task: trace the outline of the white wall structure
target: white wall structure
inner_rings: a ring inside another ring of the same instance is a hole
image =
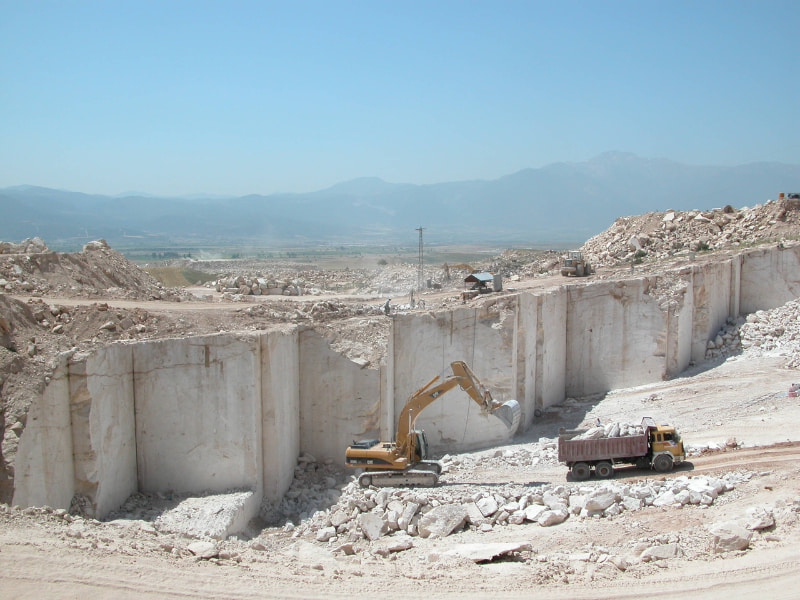
[[[83,360],[71,360],[69,367],[69,404],[71,415],[75,492],[90,500],[91,506],[85,508],[94,515],[104,515],[117,508],[132,494],[138,490],[134,409],[133,362],[133,345],[115,344],[104,348]]]
[[[518,296],[517,318],[514,354],[514,380],[517,392],[516,397],[522,408],[522,429],[529,427],[537,416],[541,416],[545,408],[564,400],[566,378],[566,294],[559,290],[535,295],[524,292]]]
[[[445,378],[451,374],[450,363],[457,360],[465,361],[496,400],[512,399],[512,350],[514,345],[515,301],[505,300],[499,303],[486,305],[480,308],[462,308],[451,311],[397,316],[394,320],[390,341],[389,364],[393,371],[393,384],[387,404],[393,408],[395,422],[403,406],[411,395],[435,376]],[[506,427],[494,416],[481,416],[479,406],[457,386],[426,408],[416,420],[415,428],[424,429],[432,452],[452,452],[484,446],[506,440],[509,436]]]
[[[304,329],[299,334],[299,353],[300,371],[299,386],[300,408],[300,451],[310,454],[319,460],[330,459],[343,463],[346,446],[355,439],[372,438],[378,437],[381,420],[381,370],[366,368],[333,351],[326,340],[312,329]]]
[[[715,262],[691,264],[664,275],[566,284],[543,291],[484,297],[475,305],[442,312],[417,312],[393,316],[385,363],[367,368],[332,350],[324,337],[312,329],[287,325],[274,330],[112,344],[88,356],[59,355],[50,383],[30,407],[16,454],[13,503],[68,508],[76,495],[90,503],[88,509],[100,519],[119,506],[131,492],[223,492],[243,488],[253,493],[231,525],[238,528],[255,514],[262,499],[277,502],[290,487],[299,454],[343,463],[345,448],[356,438],[394,439],[397,416],[410,395],[436,375],[448,377],[452,360],[465,360],[497,400],[517,399],[523,408],[523,428],[531,425],[542,411],[570,396],[583,396],[648,383],[676,375],[704,356],[706,345],[728,317],[781,305],[800,296],[800,246],[756,250]],[[425,409],[415,424],[426,431],[434,454],[488,446],[508,440],[509,433],[497,418],[481,416],[477,405],[457,387]]]
[[[291,485],[297,458],[300,453],[300,386],[298,334],[296,327],[283,332],[278,332],[261,336],[261,374],[263,478],[263,497],[269,501],[277,502]]]
[[[727,260],[694,267],[691,272],[692,292],[692,305],[694,309],[692,324],[691,360],[698,362],[703,360],[707,347],[707,342],[715,336],[731,313],[732,282],[736,279],[732,274],[739,269],[738,261]]]
[[[774,308],[800,296],[800,244],[789,247],[778,247],[766,250],[762,249],[744,253],[741,257],[741,314],[748,314],[756,311]]]
[[[13,504],[24,506],[50,506],[56,508],[69,508],[75,492],[72,444],[69,404],[68,355],[62,354],[57,359],[53,375],[38,402],[34,402],[28,412],[26,426],[22,434],[17,451],[15,464]]]
[[[256,335],[218,335],[164,340],[134,346],[134,373],[137,455],[139,490],[147,492],[165,491],[186,492],[204,490],[223,492],[238,487],[256,488],[262,479],[261,448],[261,385],[260,343]]]
[[[628,387],[661,379],[666,375],[664,337],[666,317],[659,304],[649,293],[652,282],[646,278],[565,286],[567,295],[566,372],[565,393],[570,396],[579,396],[607,391],[615,388]]]

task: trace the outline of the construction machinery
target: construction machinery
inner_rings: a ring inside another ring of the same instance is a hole
[[[364,469],[358,480],[361,487],[411,485],[429,487],[437,484],[442,467],[438,461],[428,459],[428,445],[424,431],[415,429],[415,422],[420,413],[430,404],[458,385],[480,406],[482,415],[491,414],[499,418],[513,434],[519,424],[522,410],[517,400],[510,400],[502,403],[495,401],[464,361],[451,362],[453,375],[441,380],[438,375],[412,394],[401,410],[398,421],[395,442],[382,442],[376,439],[356,441],[347,448],[345,464],[350,467]]]
[[[474,273],[476,271],[471,265],[463,263],[444,263],[443,267],[444,273],[444,280],[449,282],[451,279],[451,269],[459,269],[466,270],[470,273]]]
[[[590,439],[580,439],[589,430],[559,430],[558,447],[558,459],[569,467],[573,480],[582,481],[590,477],[593,467],[597,478],[608,478],[614,475],[614,464],[633,464],[642,469],[651,468],[658,472],[670,472],[674,466],[685,460],[685,452],[682,439],[673,426],[656,424],[651,417],[643,417],[641,425],[643,433],[636,435]]]
[[[574,276],[581,277],[590,275],[592,271],[590,265],[583,257],[581,251],[575,250],[573,251],[569,251],[567,256],[564,258],[561,270],[561,274],[564,276]]]

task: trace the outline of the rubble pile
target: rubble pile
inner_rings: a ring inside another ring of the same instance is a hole
[[[654,212],[641,215],[617,218],[612,226],[605,231],[587,241],[582,248],[591,263],[596,266],[612,266],[641,259],[650,262],[707,250],[718,250],[769,242],[781,242],[788,239],[797,239],[800,228],[800,203],[793,200],[768,200],[763,204],[737,209],[730,206],[706,211],[701,210]]]
[[[650,533],[635,521],[635,509],[608,516],[623,534],[575,545],[549,544],[527,536],[526,541],[458,543],[460,530],[480,530],[513,526],[495,519],[517,495],[504,489],[470,501],[475,518],[486,521],[476,528],[467,514],[462,525],[453,529],[453,542],[446,547],[428,545],[421,535],[411,535],[401,528],[391,530],[381,516],[399,508],[396,489],[367,490],[354,501],[353,512],[359,512],[353,538],[338,533],[347,526],[310,527],[288,523],[281,529],[255,531],[221,539],[195,528],[192,532],[176,531],[166,526],[162,517],[165,506],[174,505],[174,500],[138,494],[126,503],[128,511],[102,521],[47,507],[21,509],[0,504],[0,523],[6,530],[24,527],[53,531],[52,548],[79,549],[91,557],[111,554],[135,558],[165,556],[179,566],[201,561],[249,572],[262,563],[290,572],[292,568],[326,574],[330,568],[338,581],[355,576],[357,583],[369,582],[364,564],[388,559],[407,576],[423,580],[438,570],[463,567],[470,563],[511,562],[534,583],[566,583],[583,581],[612,580],[624,573],[636,578],[668,568],[678,561],[702,561],[737,556],[754,547],[781,542],[798,523],[800,496],[767,504],[753,504],[745,509],[691,528]],[[411,520],[435,542],[464,514],[455,505],[431,500],[418,508]],[[615,486],[582,486],[579,492],[586,497],[576,519],[585,508],[606,505],[616,493]],[[746,477],[745,473],[716,479],[703,476],[688,478],[687,487],[701,487],[700,479],[708,479],[711,487],[736,485]],[[531,492],[532,499],[560,497],[555,489]],[[408,489],[403,505],[410,512],[417,497]],[[482,517],[481,507],[491,513],[494,504],[500,505],[490,517]],[[717,498],[719,503],[738,493],[736,489]],[[662,507],[663,512],[679,506],[677,502]],[[361,513],[359,506],[373,507]],[[406,522],[401,514],[397,522]],[[471,572],[460,570],[464,577]]]
[[[380,296],[409,294],[412,289],[418,291],[418,266],[411,264],[384,265],[373,269],[364,268],[324,269],[304,263],[271,262],[267,260],[247,259],[236,259],[221,261],[212,261],[192,259],[169,262],[177,265],[211,273],[219,273],[222,266],[226,274],[205,286],[229,294],[280,295],[315,295],[337,293]],[[442,284],[444,277],[443,268],[425,265],[424,278]],[[461,279],[455,278],[454,285],[462,284]],[[245,285],[251,290],[239,290]]]
[[[707,475],[683,476],[665,480],[642,480],[634,482],[620,482],[608,481],[578,485],[546,484],[533,489],[517,485],[506,485],[489,489],[479,486],[457,491],[440,488],[421,490],[398,488],[361,488],[354,480],[342,490],[340,499],[328,509],[319,511],[298,526],[298,534],[310,536],[320,542],[343,544],[366,540],[375,541],[387,535],[402,533],[412,537],[445,537],[465,528],[488,533],[498,527],[534,523],[544,527],[560,524],[570,518],[607,518],[649,507],[710,506],[721,495],[754,476],[752,472],[730,472],[719,478]],[[331,489],[326,492],[330,497],[339,493]]]
[[[565,253],[552,250],[506,249],[498,256],[493,258],[487,271],[494,273],[498,273],[512,281],[519,277],[543,277],[560,268]]]
[[[285,296],[318,295],[322,293],[320,289],[308,286],[304,281],[296,278],[289,280],[281,280],[270,277],[247,277],[240,275],[225,278],[212,283],[216,291],[231,296],[236,294],[245,296],[250,295],[278,295]]]
[[[79,253],[61,253],[49,251],[42,241],[35,238],[18,244],[0,243],[4,250],[0,255],[0,290],[12,294],[43,295],[73,297],[118,299],[183,301],[192,298],[189,294],[176,289],[165,288],[156,280],[108,246],[104,239],[88,242]],[[16,253],[7,250],[33,249],[28,253]]]
[[[260,517],[269,525],[282,525],[287,522],[298,523],[305,521],[318,512],[334,505],[339,501],[342,494],[342,488],[350,474],[345,472],[331,461],[318,462],[314,456],[304,453],[298,459],[298,463],[295,469],[293,482],[289,489],[279,502],[271,502],[265,499],[261,504]]]
[[[395,295],[407,295],[413,290],[418,290],[418,266],[405,264],[385,267],[371,274],[369,278],[364,278],[357,288],[358,293],[380,296]],[[443,276],[440,269],[433,270],[428,267],[424,271],[426,278],[430,277],[436,281],[442,281]]]
[[[474,472],[477,466],[492,468],[517,467],[532,468],[545,465],[553,466],[558,464],[557,441],[542,437],[538,442],[520,447],[509,447],[502,449],[495,449],[474,453],[454,455],[445,455],[440,461],[444,466],[450,480],[458,482],[462,481],[462,475],[468,475]]]
[[[800,368],[800,301],[792,300],[784,305],[771,310],[761,310],[735,319],[729,318],[714,338],[708,341],[706,358],[724,358],[741,354],[748,357],[773,356],[784,356],[788,357],[787,368]]]
[[[44,241],[41,238],[36,237],[32,238],[28,238],[18,243],[0,241],[0,254],[39,254],[49,252],[49,249]]]

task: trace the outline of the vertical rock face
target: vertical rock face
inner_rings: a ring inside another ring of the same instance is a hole
[[[138,490],[134,409],[133,362],[133,350],[131,345],[117,344],[103,348],[84,360],[71,360],[69,367],[69,383],[73,454],[75,474],[75,493],[90,499],[87,512],[93,516],[103,516],[115,509],[131,494]]]
[[[355,439],[380,437],[380,422],[382,413],[381,370],[366,369],[331,349],[326,340],[311,329],[299,332],[299,366],[300,428],[301,450],[323,459],[343,461],[345,447]]]
[[[261,477],[261,404],[259,344],[257,336],[220,335],[158,342],[136,345],[133,352],[138,476],[140,490],[149,492],[172,490],[180,492],[201,490],[222,491],[238,487],[257,488]]]
[[[71,426],[70,422],[67,356],[62,354],[58,359],[51,381],[38,401],[31,406],[24,431],[16,454],[13,503],[23,506],[50,506],[58,508],[69,508],[74,492],[74,474]]]

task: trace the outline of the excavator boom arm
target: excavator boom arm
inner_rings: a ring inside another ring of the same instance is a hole
[[[416,391],[408,400],[401,411],[398,421],[398,428],[396,436],[396,445],[402,454],[407,455],[411,452],[410,444],[412,443],[410,435],[417,417],[424,409],[438,398],[458,385],[480,406],[482,414],[487,414],[501,408],[508,409],[508,415],[502,411],[496,414],[507,427],[516,427],[519,421],[519,405],[514,401],[503,403],[498,402],[493,399],[490,392],[485,388],[464,361],[456,361],[451,363],[453,375],[445,379],[437,385],[433,385],[439,380],[438,375]],[[515,406],[511,406],[509,402],[513,402]]]

